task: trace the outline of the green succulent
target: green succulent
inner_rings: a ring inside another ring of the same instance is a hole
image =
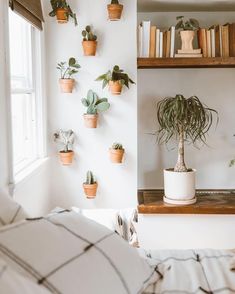
[[[113,142],[112,149],[117,150],[123,150],[123,148],[122,144],[118,143],[115,142],[114,144]]]
[[[74,57],[70,57],[68,62],[62,62],[58,63],[56,68],[60,71],[61,79],[70,79],[72,75],[76,74],[77,73],[79,68],[81,68],[81,66],[79,65]]]
[[[96,180],[92,172],[90,171],[88,171],[86,176],[86,180],[85,184],[90,185],[97,183],[96,182]]]
[[[130,78],[127,73],[126,73],[117,65],[115,65],[112,70],[112,71],[110,70],[104,74],[100,76],[95,80],[98,81],[103,81],[102,87],[103,89],[107,86],[110,81],[118,81],[123,85],[125,85],[128,89],[129,87],[129,83],[134,84],[136,83],[131,79]]]
[[[85,30],[82,31],[83,41],[95,41],[97,40],[97,36],[92,33],[91,26],[87,25],[89,26],[86,26]]]
[[[186,21],[184,21],[184,16],[177,16],[176,19],[178,21],[175,27],[176,30],[197,30],[199,27],[199,23],[196,19],[190,18]]]
[[[50,0],[50,5],[51,3],[52,10],[49,14],[49,16],[54,17],[56,14],[57,9],[62,8],[66,9],[67,10],[66,14],[67,20],[70,17],[74,19],[74,23],[76,27],[78,23],[77,22],[76,13],[73,12],[69,5],[68,5],[66,0]]]
[[[110,105],[107,98],[102,98],[100,99],[96,93],[91,90],[89,90],[87,94],[87,97],[82,99],[82,103],[86,108],[87,106],[87,114],[96,114],[99,112],[103,112],[109,109]]]

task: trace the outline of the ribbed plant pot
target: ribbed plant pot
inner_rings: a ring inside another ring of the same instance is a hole
[[[98,114],[85,114],[83,115],[84,119],[84,122],[86,127],[89,128],[97,128],[98,120]]]
[[[58,8],[56,11],[56,16],[58,23],[63,24],[63,23],[67,23],[68,22],[67,9],[63,8]]]
[[[114,163],[118,164],[122,163],[124,154],[124,151],[125,153],[124,149],[114,149],[110,148],[109,150],[110,158],[111,162]]]
[[[88,199],[94,199],[96,196],[98,185],[97,183],[93,184],[89,184],[91,185],[83,183],[83,187],[84,191],[85,194]]]
[[[97,41],[84,41],[82,42],[84,54],[86,56],[95,56],[96,54],[97,45]]]
[[[109,81],[109,89],[112,95],[121,95],[122,90],[123,86],[120,82],[121,81]]]
[[[63,152],[65,151],[60,151],[59,153],[60,159],[62,164],[68,166],[66,165],[71,165],[73,161],[74,153],[73,151]]]
[[[181,50],[190,51],[188,50],[193,50],[193,42],[195,35],[195,31],[180,31],[181,40],[182,44],[181,46]]]
[[[164,200],[166,203],[178,205],[187,205],[192,204],[196,202],[195,179],[196,171],[197,170],[193,169],[187,172],[175,172],[174,169],[165,169],[164,172]]]
[[[73,79],[61,79],[59,80],[60,88],[62,93],[72,93],[73,90],[75,85],[75,80]]]
[[[120,20],[122,13],[123,9],[123,5],[119,4],[111,4],[107,5],[107,6],[109,18],[109,20],[114,21]]]

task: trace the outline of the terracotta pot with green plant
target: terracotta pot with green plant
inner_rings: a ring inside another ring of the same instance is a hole
[[[102,86],[103,90],[108,84],[109,88],[109,89],[113,96],[114,95],[119,95],[122,93],[122,89],[124,85],[129,89],[129,84],[135,84],[135,82],[131,79],[130,78],[127,73],[126,73],[117,65],[115,65],[112,71],[110,70],[106,73],[100,76],[95,80],[97,81],[101,81],[103,82]]]
[[[84,191],[85,194],[88,199],[94,199],[96,196],[97,192],[98,184],[92,172],[88,170],[86,178],[86,182],[83,183],[83,187]]]
[[[123,5],[118,2],[120,1],[116,0],[112,0],[110,4],[107,5],[108,12],[109,18],[109,20],[114,21],[120,20],[122,13],[123,9]]]
[[[196,19],[190,18],[186,21],[184,21],[184,16],[178,16],[176,19],[178,20],[177,25],[176,23],[175,29],[180,31],[181,41],[182,44],[181,49],[182,53],[192,53],[194,49],[193,48],[193,41],[195,36],[195,32],[199,27],[199,23]]]
[[[81,66],[79,65],[74,57],[71,57],[68,62],[61,62],[57,64],[57,68],[60,72],[61,79],[60,77],[59,82],[62,94],[63,93],[72,93],[73,89],[75,85],[75,80],[71,77],[74,75],[78,72],[78,70]]]
[[[53,17],[56,16],[58,23],[62,24],[63,23],[67,23],[70,17],[74,19],[74,23],[76,27],[77,23],[77,20],[76,15],[72,10],[68,4],[66,0],[50,0],[52,10],[49,14],[49,16]]]
[[[98,118],[98,114],[99,112],[103,112],[109,109],[110,105],[107,98],[102,98],[100,99],[96,93],[91,90],[89,90],[87,94],[87,97],[82,99],[81,101],[84,106],[87,107],[87,112],[83,115],[84,117],[85,126],[88,128],[96,128],[97,126]]]
[[[83,47],[84,55],[87,56],[94,56],[96,55],[97,45],[97,36],[93,34],[92,29],[91,31],[91,26],[87,25],[89,26],[86,26],[85,30],[82,31],[83,41],[82,43]]]
[[[63,145],[63,151],[62,149],[59,153],[60,159],[63,165],[71,165],[73,160],[74,154],[73,150],[72,149],[74,143],[75,137],[74,132],[71,130],[66,131],[62,130],[60,130],[54,134],[54,140],[59,143]]]
[[[187,98],[180,94],[179,94],[174,97],[167,97],[157,103],[157,117],[159,125],[159,128],[156,134],[160,143],[164,143],[166,144],[172,139],[178,140],[178,159],[174,168],[164,169],[164,201],[171,204],[176,204],[184,205],[191,204],[196,202],[195,189],[195,169],[189,168],[186,167],[184,156],[184,146],[185,142],[196,144],[198,142],[203,144],[206,143],[206,135],[213,123],[213,115],[216,115],[218,123],[218,115],[217,111],[207,107],[201,103],[198,97],[194,96]]]
[[[110,159],[112,163],[122,163],[123,158],[125,150],[124,149],[122,145],[123,144],[117,143],[113,143],[112,147],[109,150],[110,155]]]

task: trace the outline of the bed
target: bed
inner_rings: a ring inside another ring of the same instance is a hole
[[[135,248],[129,245],[116,230],[111,230],[86,217],[82,213],[71,210],[58,209],[46,216],[37,218],[28,218],[22,208],[11,199],[10,204],[11,209],[6,209],[7,201],[3,203],[0,196],[0,215],[3,224],[0,229],[0,293],[9,294],[27,293],[86,294],[123,294],[198,293],[220,293],[224,294],[235,293],[235,255],[233,251],[213,250],[192,250],[176,251],[172,250],[150,251]],[[6,216],[9,211],[11,216]]]

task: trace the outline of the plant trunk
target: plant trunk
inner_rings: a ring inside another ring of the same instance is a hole
[[[184,161],[184,131],[182,126],[180,126],[179,140],[178,149],[178,159],[174,169],[175,172],[187,172],[187,168]]]

